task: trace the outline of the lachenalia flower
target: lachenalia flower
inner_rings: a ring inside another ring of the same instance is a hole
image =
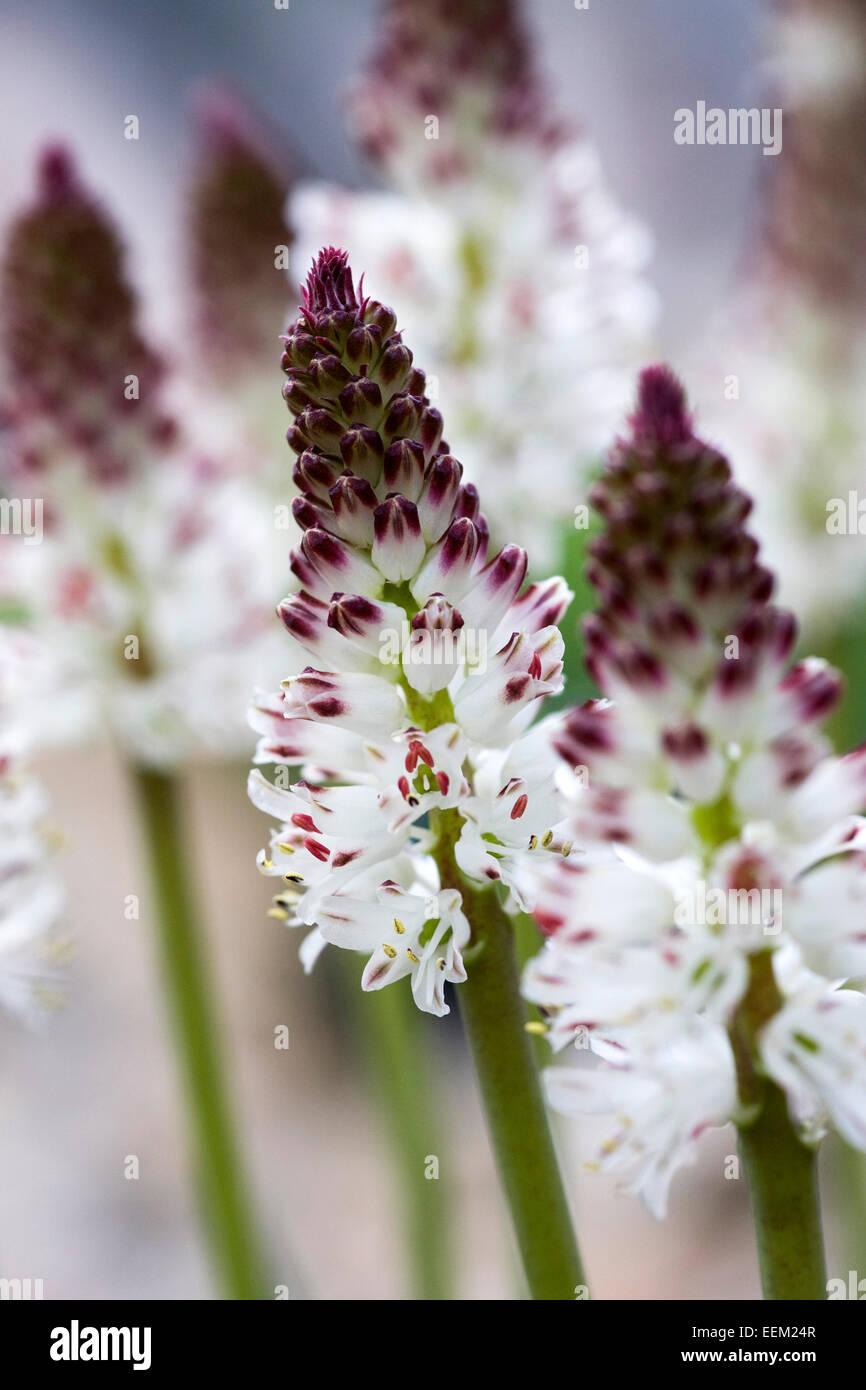
[[[42,157],[36,201],[11,227],[3,266],[6,417],[10,446],[4,481],[23,502],[39,500],[41,533],[4,536],[0,581],[6,614],[36,633],[52,655],[51,676],[25,711],[35,736],[44,743],[66,735],[114,736],[133,787],[152,876],[147,915],[156,934],[183,1088],[204,1233],[223,1289],[231,1298],[260,1298],[268,1283],[246,1191],[218,1044],[218,1014],[209,992],[206,939],[198,934],[195,899],[188,883],[180,771],[201,755],[225,759],[249,739],[244,717],[250,683],[264,674],[272,641],[266,615],[277,591],[267,559],[276,539],[272,516],[258,508],[237,473],[236,437],[210,447],[199,441],[190,412],[178,424],[176,372],[148,345],[138,324],[138,305],[126,278],[120,237],[61,149]]]
[[[259,867],[287,883],[274,902],[277,916],[315,928],[302,947],[308,965],[326,942],[369,954],[362,985],[373,990],[409,974],[418,1007],[438,1015],[447,1012],[443,984],[465,979],[463,952],[471,936],[457,884],[442,881],[433,850],[447,837],[460,872],[475,885],[501,884],[516,907],[533,904],[527,859],[572,850],[559,828],[565,806],[555,786],[556,761],[549,742],[528,728],[542,698],[561,689],[562,640],[556,625],[571,597],[561,579],[525,586],[527,555],[514,544],[487,556],[487,529],[476,490],[442,438],[442,417],[425,396],[425,379],[397,330],[393,311],[355,289],[346,254],[329,248],[318,256],[305,287],[303,308],[285,339],[286,399],[294,419],[287,436],[296,456],[294,513],[303,534],[290,563],[299,587],[278,608],[302,668],[254,706],[251,721],[261,736],[256,762],[303,768],[302,779],[290,786],[280,770],[275,785],[254,771],[249,793],[276,824]]]
[[[866,823],[857,814],[866,801],[866,749],[836,758],[820,728],[840,694],[840,677],[822,661],[789,662],[797,630],[792,616],[771,606],[772,581],[745,526],[749,500],[734,484],[726,458],[695,435],[680,385],[665,368],[645,371],[629,436],[616,445],[592,496],[604,525],[592,543],[589,573],[599,605],[585,623],[589,666],[605,696],[549,721],[553,742],[573,776],[571,835],[597,854],[545,867],[536,912],[549,941],[527,969],[524,992],[547,1013],[553,1048],[575,1044],[584,1064],[550,1073],[550,1099],[565,1111],[617,1116],[599,1161],[642,1192],[654,1214],[664,1214],[670,1180],[704,1128],[734,1119],[747,1128],[768,1104],[763,1088],[769,1077],[783,1090],[800,1133],[811,1142],[831,1125],[866,1150],[866,996],[851,985],[866,977],[863,923],[866,906]]]
[[[397,310],[402,327],[428,368],[428,392],[442,407],[468,470],[484,492],[493,536],[526,544],[539,565],[558,556],[563,532],[562,497],[577,495],[626,405],[631,376],[653,317],[653,299],[640,276],[649,251],[645,233],[621,213],[603,182],[596,154],[583,135],[566,128],[553,113],[547,88],[536,69],[532,44],[514,0],[438,0],[420,9],[409,0],[386,0],[375,51],[349,102],[349,128],[384,175],[388,191],[359,193],[321,184],[300,184],[290,205],[302,258],[330,240],[344,247]],[[537,484],[541,459],[545,484]]]
[[[39,735],[53,740],[60,730],[80,736],[112,729],[120,743],[145,762],[167,764],[202,753],[225,755],[244,741],[243,686],[267,667],[272,574],[262,559],[275,544],[273,528],[233,477],[232,459],[192,444],[173,414],[171,372],[139,328],[137,302],[125,276],[122,245],[111,221],[83,185],[65,150],[51,149],[42,157],[36,201],[11,227],[3,261],[3,348],[6,362],[4,483],[7,493],[38,507],[43,529],[37,537],[4,536],[4,603],[16,601],[23,617],[57,657],[64,693],[61,703],[38,711]]]
[[[236,95],[216,87],[200,92],[195,104],[196,146],[188,198],[186,255],[193,303],[194,341],[199,365],[208,379],[223,391],[237,390],[247,379],[257,381],[273,362],[274,337],[284,326],[289,293],[285,274],[293,235],[285,220],[284,207],[293,175],[270,136]]]
[[[172,379],[172,400],[189,436],[208,454],[229,461],[231,474],[271,504],[284,502],[285,453],[281,446],[282,413],[278,394],[279,362],[276,347],[296,292],[289,257],[294,257],[292,229],[286,223],[284,211],[293,171],[270,132],[234,93],[210,87],[199,94],[194,106],[195,145],[187,187],[184,247],[187,331],[182,335],[187,351]],[[276,528],[280,555],[273,554],[279,583],[285,563],[286,525]]]

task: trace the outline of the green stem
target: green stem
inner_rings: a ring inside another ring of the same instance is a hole
[[[587,1296],[586,1284],[539,1083],[539,1075],[526,1025],[528,1015],[520,991],[520,979],[512,924],[497,901],[494,889],[476,890],[460,875],[452,852],[460,824],[455,812],[440,813],[440,836],[435,850],[443,887],[458,887],[472,931],[466,982],[459,987],[458,996],[475,1065],[495,1157],[509,1207],[531,1297],[536,1300],[569,1300]]]
[[[837,1135],[829,1136],[832,1147],[832,1159],[830,1174],[837,1206],[837,1221],[841,1226],[841,1237],[838,1241],[846,1269],[866,1270],[866,1156],[849,1145]]]
[[[732,1026],[731,1037],[736,1059],[741,1100],[756,1118],[740,1125],[740,1147],[747,1179],[764,1299],[821,1301],[827,1298],[825,1262],[819,1200],[815,1152],[801,1142],[789,1116],[786,1098],[781,1089],[758,1072],[753,1059],[758,1056],[756,1038],[760,1029],[782,1004],[774,976],[771,951],[752,956],[750,985]]]
[[[358,997],[356,959],[352,957],[351,999],[359,1031],[389,1135],[394,1172],[401,1189],[414,1295],[418,1300],[445,1301],[453,1297],[449,1212],[450,1185],[445,1172],[446,1166],[441,1137],[441,1120],[426,1061],[431,1046],[425,1019],[417,1010],[408,987],[387,988]]]
[[[157,907],[155,919],[163,976],[187,1101],[199,1200],[213,1261],[226,1296],[240,1301],[266,1297],[265,1262],[259,1250],[237,1150],[216,1031],[216,1021],[205,948],[197,927],[187,869],[189,853],[180,802],[180,790],[175,777],[145,768],[135,768],[134,777],[142,826],[145,832]]]

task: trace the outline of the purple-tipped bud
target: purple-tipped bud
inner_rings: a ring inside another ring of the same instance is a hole
[[[37,194],[34,204],[11,225],[2,262],[2,345],[13,408],[12,429],[24,440],[32,425],[44,440],[46,426],[61,456],[64,445],[80,451],[93,478],[110,482],[126,477],[154,450],[170,444],[176,430],[159,403],[164,366],[139,333],[136,299],[126,279],[123,250],[113,224],[80,181],[69,153],[57,146],[44,152],[37,173]]]
[[[420,443],[405,438],[397,440],[388,447],[384,456],[383,483],[390,491],[400,492],[415,502],[420,495],[425,475],[425,461],[424,450]]]
[[[693,436],[692,419],[687,409],[684,387],[666,365],[656,365],[645,369],[639,376],[637,408],[630,419],[635,444],[654,450],[660,450],[686,442]]]
[[[520,136],[546,146],[558,137],[546,113],[546,94],[533,62],[533,46],[516,0],[432,0],[420,9],[412,0],[386,0],[374,55],[365,76],[356,86],[352,102],[353,124],[368,155],[399,171],[403,166],[407,147],[429,180],[445,183],[470,174],[475,151],[495,137]],[[425,140],[423,120],[431,112],[441,112],[447,117],[436,141]],[[467,140],[463,134],[467,123],[476,129],[476,140]]]
[[[356,313],[359,308],[347,252],[333,247],[328,247],[321,252],[311,268],[303,290],[303,300],[308,318],[312,321],[324,313],[340,311],[350,314]]]
[[[843,693],[844,683],[841,674],[833,668],[813,659],[800,662],[790,670],[779,686],[784,698],[792,703],[799,724],[821,723],[836,707]]]
[[[320,453],[310,449],[305,449],[296,461],[293,471],[293,480],[298,488],[311,499],[326,502],[330,500],[330,493],[343,468]]]
[[[329,599],[336,592],[350,591],[360,593],[379,587],[381,580],[367,560],[350,544],[323,528],[314,528],[306,531],[301,542],[300,555],[310,568],[302,578],[302,583],[318,597]]]
[[[600,599],[596,621],[585,626],[590,667],[604,680],[604,670],[641,684],[658,665],[670,667],[691,682],[708,681],[724,653],[725,639],[736,633],[746,616],[767,608],[773,585],[772,576],[758,563],[756,543],[743,527],[750,508],[749,499],[733,484],[728,460],[696,435],[682,385],[666,366],[652,366],[640,374],[636,409],[630,419],[630,434],[615,445],[602,475],[592,491],[592,502],[604,519],[604,530],[590,543],[589,579]]]
[[[330,491],[329,497],[340,534],[355,545],[367,548],[372,546],[374,538],[374,515],[378,504],[376,495],[370,483],[364,478],[353,476],[340,477]]]
[[[189,198],[188,229],[188,257],[195,307],[195,327],[201,359],[220,382],[236,384],[239,371],[258,372],[273,360],[274,342],[282,327],[281,316],[289,296],[286,253],[294,238],[283,213],[292,175],[278,152],[277,142],[235,95],[217,89],[204,94],[196,101],[197,148]]]
[[[333,515],[304,496],[298,496],[292,500],[292,514],[296,523],[301,530],[308,530],[312,528],[332,529]]]
[[[340,593],[335,595],[329,607],[327,620],[328,626],[345,637],[367,641],[378,638],[387,620],[386,612],[380,605],[369,599],[360,596]]]
[[[416,505],[403,496],[396,495],[389,498],[376,509],[374,520],[374,541],[372,549],[373,561],[380,573],[393,583],[400,583],[413,577],[416,573],[424,556],[425,549]]]
[[[459,611],[440,594],[433,594],[422,608],[414,615],[411,625],[413,631],[456,631],[464,626],[464,620]]]
[[[464,659],[464,654],[459,638],[454,639],[464,626],[464,620],[459,611],[440,594],[434,594],[427,601],[423,608],[413,617],[409,641],[403,653],[403,666],[410,684],[422,694],[429,695],[438,690],[445,689]]]
[[[411,353],[401,340],[391,310],[358,292],[346,252],[330,247],[320,253],[309,272],[299,317],[286,333],[282,364],[287,380],[282,392],[294,420],[287,433],[288,444],[300,455],[293,476],[310,503],[331,506],[336,512],[334,522],[320,528],[340,533],[354,546],[374,547],[376,557],[382,556],[389,578],[392,571],[407,577],[410,552],[421,562],[426,546],[441,538],[462,505],[467,515],[478,517],[477,494],[459,491],[460,464],[439,452],[442,446],[442,419],[424,395],[424,374],[413,367]],[[379,530],[373,535],[370,530],[370,499],[380,508]],[[365,484],[360,490],[343,483],[331,494],[341,474]],[[307,521],[314,514],[306,509],[301,514]],[[392,493],[401,500],[390,506]]]

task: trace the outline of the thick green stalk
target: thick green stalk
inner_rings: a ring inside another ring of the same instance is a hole
[[[349,958],[352,969],[350,998],[361,1043],[368,1060],[373,1084],[387,1126],[394,1174],[400,1186],[414,1295],[419,1300],[446,1301],[454,1297],[450,1227],[451,1186],[442,1138],[442,1121],[428,1066],[429,1036],[425,1026],[429,1021],[420,1014],[405,984],[358,997],[356,957]]]
[[[218,1279],[228,1299],[249,1300],[268,1297],[265,1263],[258,1246],[255,1227],[243,1179],[221,1061],[206,951],[198,930],[187,869],[189,839],[182,820],[179,785],[173,776],[137,767],[134,776],[141,821],[146,838],[157,909],[154,915],[164,983],[186,1098],[201,1215]]]
[[[825,1262],[820,1211],[815,1152],[801,1142],[790,1119],[784,1092],[756,1070],[754,1058],[758,1055],[755,1040],[760,1029],[782,1004],[773,972],[771,951],[752,956],[750,984],[731,1029],[741,1099],[750,1118],[740,1126],[740,1147],[747,1179],[764,1297],[773,1300],[824,1300],[827,1296]]]
[[[510,1211],[531,1297],[536,1300],[570,1300],[587,1297],[587,1289],[539,1082],[539,1075],[526,1025],[527,1011],[520,992],[520,979],[512,924],[500,906],[493,889],[475,890],[459,873],[452,850],[459,830],[459,819],[453,811],[438,815],[439,837],[435,852],[443,886],[459,888],[472,933],[466,980],[459,988],[458,996],[478,1078],[493,1150]]]

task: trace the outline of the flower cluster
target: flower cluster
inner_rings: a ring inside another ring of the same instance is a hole
[[[274,339],[284,324],[288,298],[288,284],[277,272],[288,268],[286,261],[293,235],[285,220],[284,209],[292,174],[266,133],[236,96],[217,88],[201,93],[196,104],[197,148],[189,201],[187,261],[194,305],[194,340],[201,367],[219,388],[237,390],[245,377],[258,379],[273,365]]]
[[[784,153],[765,177],[757,239],[746,260],[745,275],[722,322],[713,325],[706,375],[706,399],[715,403],[709,424],[738,462],[738,472],[755,500],[754,528],[779,579],[782,599],[793,607],[812,637],[834,632],[845,620],[861,596],[866,575],[866,507],[863,490],[863,451],[866,438],[866,278],[860,247],[866,234],[866,180],[862,156],[866,101],[866,17],[858,0],[799,0],[776,7],[771,26],[770,68],[775,82],[774,103],[784,110]]]
[[[47,679],[46,655],[24,634],[0,626],[0,1004],[30,1019],[57,1001],[56,960],[60,943],[55,933],[64,904],[60,882],[48,863],[52,840],[45,824],[45,798],[25,766],[28,749],[22,713],[38,682]]]
[[[556,625],[571,596],[559,578],[524,588],[527,565],[525,551],[511,544],[487,558],[487,528],[476,491],[442,437],[442,417],[425,395],[425,379],[397,330],[393,311],[356,291],[345,252],[322,250],[306,283],[303,308],[285,338],[285,397],[294,418],[287,437],[296,455],[294,513],[303,534],[290,565],[300,587],[280,604],[279,614],[305,666],[274,695],[260,698],[250,717],[261,737],[255,761],[279,765],[274,785],[257,770],[250,775],[250,797],[277,823],[259,867],[288,885],[275,899],[274,915],[315,928],[301,948],[308,967],[326,942],[369,954],[362,985],[372,990],[409,974],[418,1007],[437,1015],[447,1012],[443,985],[465,979],[462,954],[471,932],[462,908],[460,874],[476,885],[503,884],[514,904],[532,907],[536,857],[571,851],[560,830],[567,807],[556,788],[556,758],[540,727],[526,731],[541,698],[561,689],[562,640]],[[446,838],[453,847],[456,883],[443,881],[431,851]],[[289,786],[285,767],[301,766],[302,779]]]
[[[400,186],[458,185],[493,154],[478,138],[480,132],[496,137],[521,136],[534,139],[540,148],[555,149],[565,132],[549,113],[546,89],[535,66],[532,44],[516,5],[495,0],[435,0],[423,13],[405,0],[386,0],[378,42],[367,69],[353,89],[350,112],[361,146]],[[439,112],[439,125],[434,140],[419,122],[418,115]]]
[[[818,660],[789,663],[796,632],[793,617],[770,604],[773,583],[745,526],[750,501],[733,483],[726,458],[695,436],[681,386],[664,367],[644,372],[629,436],[615,447],[592,498],[605,524],[591,545],[590,579],[598,596],[598,609],[585,621],[589,665],[604,695],[553,720],[552,741],[574,777],[571,834],[593,852],[545,871],[536,915],[549,940],[525,973],[525,993],[546,1011],[553,1048],[576,1045],[583,1064],[550,1073],[551,1101],[566,1111],[617,1116],[600,1163],[624,1177],[657,1215],[664,1212],[670,1178],[705,1127],[747,1117],[756,1076],[769,1076],[786,1092],[792,1116],[812,1138],[831,1121],[851,1144],[866,1149],[866,996],[846,984],[866,977],[866,823],[856,815],[866,801],[866,750],[834,757],[820,726],[841,693],[838,674]]]
[[[3,536],[3,598],[55,654],[64,687],[63,705],[38,713],[41,736],[94,734],[110,726],[123,744],[144,761],[164,764],[197,752],[243,746],[245,684],[269,668],[268,610],[274,599],[274,576],[261,564],[273,531],[233,483],[227,460],[188,444],[169,404],[170,373],[139,330],[137,301],[125,277],[122,246],[112,223],[81,181],[68,154],[59,148],[46,151],[40,166],[36,199],[10,229],[3,261],[3,352],[6,370],[4,487],[8,495],[39,509],[40,534]]]
[[[551,116],[549,94],[534,66],[532,42],[514,0],[439,0],[420,9],[409,0],[389,0],[367,76],[357,85],[350,103],[350,126],[385,176],[389,191],[356,193],[317,183],[298,187],[291,209],[301,255],[308,256],[330,239],[345,247],[397,309],[402,326],[430,369],[429,387],[460,440],[465,464],[487,496],[494,537],[515,539],[529,547],[539,565],[557,558],[563,533],[562,496],[572,494],[594,464],[626,405],[630,381],[654,315],[653,299],[640,277],[649,249],[644,232],[623,217],[604,185],[595,153],[586,140]],[[539,458],[544,460],[545,485],[538,488]]]
[[[264,569],[275,584],[269,598],[275,601],[283,578],[290,516],[285,502],[285,458],[282,446],[283,416],[278,391],[280,379],[277,344],[297,295],[292,271],[294,231],[286,222],[285,207],[293,179],[293,163],[269,128],[233,91],[211,86],[198,93],[194,106],[194,150],[186,192],[183,258],[184,352],[170,383],[172,401],[189,437],[252,495],[262,517],[262,502],[281,518],[277,526],[279,549],[260,538]]]

